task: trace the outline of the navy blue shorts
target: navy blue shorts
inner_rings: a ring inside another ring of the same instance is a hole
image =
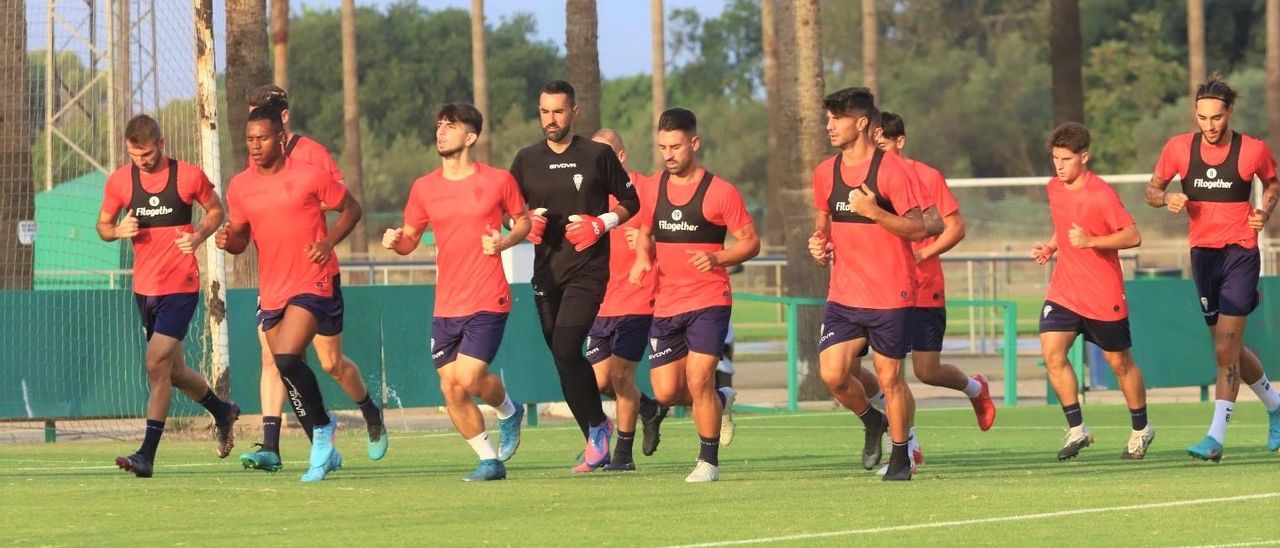
[[[731,306],[714,306],[668,317],[654,317],[649,333],[651,350],[650,355],[650,366],[655,368],[686,357],[690,351],[720,357],[723,350],[730,323]]]
[[[893,359],[904,359],[910,348],[909,329],[911,308],[875,309],[848,307],[828,301],[825,308],[819,343],[819,352],[837,344],[861,338],[868,338],[870,348],[883,356]],[[859,356],[866,355],[865,349]]]
[[[180,341],[184,339],[187,333],[199,299],[199,292],[192,292],[155,296],[148,296],[135,293],[135,297],[145,334],[146,340],[150,341],[153,335],[157,333],[174,338]]]
[[[612,317],[599,317],[593,322],[586,341],[586,357],[592,365],[601,363],[612,355],[637,363],[643,358],[649,332],[653,319],[653,315],[624,315]]]
[[[333,336],[343,333],[344,303],[340,285],[340,276],[336,275],[332,278],[333,293],[332,297],[326,297],[310,294],[295,295],[288,300],[286,306],[278,309],[270,310],[259,309],[257,314],[261,329],[265,332],[274,328],[283,318],[285,309],[291,305],[300,307],[310,312],[315,318],[317,323],[316,334],[324,336]]]
[[[434,364],[438,368],[453,362],[460,353],[487,363],[492,363],[498,352],[503,336],[508,317],[508,313],[480,312],[471,315],[458,317],[434,317],[432,325],[431,352]]]
[[[941,352],[946,326],[946,307],[914,307],[910,309],[908,333],[912,352]]]
[[[1222,248],[1209,248],[1193,247],[1190,252],[1193,277],[1199,296],[1205,322],[1211,326],[1216,324],[1219,314],[1234,316],[1248,316],[1259,304],[1258,286],[1260,271],[1260,254],[1257,248],[1249,249],[1233,244]]]
[[[1131,348],[1131,333],[1128,317],[1114,321],[1106,321],[1090,319],[1052,301],[1046,300],[1042,309],[1040,321],[1040,333],[1061,332],[1082,333],[1087,341],[1093,343],[1103,350],[1109,352],[1119,352]]]

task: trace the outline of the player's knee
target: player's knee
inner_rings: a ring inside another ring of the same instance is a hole
[[[653,385],[654,395],[654,399],[663,405],[677,405],[678,394],[678,390],[675,386],[669,385],[663,385],[656,383]]]
[[[853,380],[851,375],[843,368],[837,367],[820,367],[820,376],[825,384],[833,391],[841,391],[848,387],[849,383]]]
[[[307,367],[300,354],[274,354],[273,357],[277,369],[283,376],[287,376],[289,372],[295,370],[300,367]]]
[[[1234,338],[1220,337],[1215,340],[1215,358],[1220,367],[1225,367],[1234,366],[1238,363],[1240,355],[1240,346]]]
[[[1046,368],[1051,371],[1054,371],[1064,369],[1070,369],[1071,365],[1066,356],[1062,354],[1055,353],[1053,354],[1047,354],[1043,356]]]
[[[714,369],[708,375],[690,374],[688,378],[688,387],[691,394],[700,394],[715,390]]]
[[[634,384],[634,380],[628,371],[623,371],[621,367],[614,370],[610,371],[607,381],[615,392],[625,391]]]
[[[351,362],[346,357],[341,354],[334,355],[328,354],[323,354],[318,357],[323,370],[332,377],[336,379],[341,378],[351,366]]]
[[[913,361],[913,372],[918,380],[926,384],[934,385],[940,380],[937,369],[936,367],[932,367],[917,361]]]
[[[877,379],[883,391],[887,393],[896,390],[906,385],[902,378],[901,368],[886,368],[885,370],[877,372]]]

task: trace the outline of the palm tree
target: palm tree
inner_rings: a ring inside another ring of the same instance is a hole
[[[246,103],[248,93],[254,88],[269,81],[271,75],[268,64],[265,0],[227,0],[225,5],[226,13],[226,70],[225,74],[228,108],[226,113],[232,154],[229,175],[245,168],[248,156],[247,149],[243,136],[248,114]],[[257,251],[251,247],[244,253],[234,257],[232,275],[228,281],[229,287],[255,287],[257,283]]]
[[[574,123],[574,133],[588,137],[601,127],[600,103],[601,91],[601,81],[598,51],[598,25],[596,0],[566,0],[566,73],[569,81],[575,88],[577,100],[580,112]]]
[[[787,214],[787,268],[784,274],[788,296],[822,296],[827,288],[828,271],[811,260],[805,246],[799,244],[806,241],[812,229],[814,216],[812,204],[812,171],[827,152],[827,141],[823,139],[825,123],[822,103],[824,89],[819,0],[796,0],[794,4],[793,21],[796,53],[794,91],[797,144],[791,172],[804,175],[790,178],[783,199]],[[829,391],[818,374],[817,341],[821,323],[821,311],[816,307],[806,307],[799,316],[799,331],[802,335],[799,360],[806,375],[801,384],[801,397],[808,399],[828,397]]]
[[[1052,0],[1050,8],[1050,29],[1049,38],[1052,86],[1053,119],[1055,125],[1070,121],[1084,123],[1084,102],[1082,78],[1082,44],[1079,0]]]
[[[270,20],[273,57],[273,83],[284,89],[288,90],[288,57],[287,52],[289,20],[289,0],[271,0],[271,16]]]
[[[1280,0],[1267,0],[1265,13],[1266,23],[1266,98],[1268,117],[1268,144],[1272,151],[1280,150]]]
[[[769,130],[767,134],[767,146],[772,153],[767,156],[767,200],[765,216],[765,232],[762,239],[772,248],[785,247],[784,211],[781,201],[781,189],[785,182],[785,174],[788,167],[794,163],[788,154],[793,140],[778,138],[782,134],[795,134],[783,130],[784,103],[788,102],[789,92],[780,85],[780,74],[791,65],[780,65],[778,58],[779,27],[777,13],[778,8],[776,0],[762,0],[761,7],[763,66],[763,75],[766,91]],[[782,284],[782,280],[774,280],[774,283]],[[794,42],[793,32],[790,40]]]
[[[663,0],[651,0],[651,32],[652,66],[651,86],[652,102],[652,134],[656,134],[658,120],[662,112],[666,110],[665,57],[665,34],[664,25],[665,13]],[[654,146],[652,170],[656,172],[663,167],[662,155]]]
[[[473,96],[474,106],[479,110],[483,117],[490,120],[490,128],[492,128],[492,120],[489,115],[488,100],[484,6],[484,0],[471,0],[471,30],[473,74]],[[475,146],[476,160],[486,163],[490,163],[490,139],[491,131],[482,131]]]
[[[880,94],[878,83],[878,39],[879,33],[875,0],[862,0],[863,76],[864,84],[878,99]]]
[[[1190,96],[1194,98],[1196,87],[1206,80],[1205,49],[1205,25],[1204,0],[1187,0],[1187,22],[1188,44],[1190,89]]]
[[[358,64],[356,36],[354,0],[342,0],[341,7],[342,67],[343,93],[344,145],[343,159],[346,164],[344,168],[345,182],[349,190],[357,201],[363,203],[362,166],[360,131]],[[368,247],[365,223],[362,219],[350,235],[350,249],[353,255],[366,256]]]
[[[34,245],[23,245],[18,238],[18,223],[34,219],[34,204],[31,165],[29,96],[27,86],[25,0],[4,1],[0,7],[0,97],[6,98],[0,101],[0,167],[0,196],[6,196],[0,203],[0,258],[7,265],[0,269],[0,290],[29,290],[32,286]]]

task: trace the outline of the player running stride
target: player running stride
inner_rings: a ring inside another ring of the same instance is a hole
[[[333,248],[349,234],[362,215],[361,206],[329,172],[283,156],[284,128],[278,112],[271,108],[258,108],[249,115],[245,134],[252,165],[231,179],[228,194],[230,224],[217,231],[216,245],[234,255],[243,252],[251,239],[259,252],[260,304],[259,321],[300,420],[314,426],[308,471],[301,477],[304,482],[318,481],[341,466],[341,457],[333,444],[337,421],[326,411],[316,376],[303,360],[305,349],[317,333],[332,336],[342,332],[343,302],[338,279],[338,258]],[[340,214],[331,231],[328,227],[320,203],[329,204]]]
[[[703,168],[696,157],[700,145],[695,114],[682,108],[667,109],[659,118],[656,142],[666,168],[655,185],[641,189],[641,224],[636,246],[636,260],[630,274],[631,283],[639,285],[650,270],[657,270],[657,289],[653,324],[649,332],[651,376],[656,398],[666,405],[690,405],[700,441],[699,458],[685,482],[709,482],[719,480],[718,458],[722,413],[731,413],[734,397],[733,388],[716,389],[715,375],[729,327],[732,293],[727,268],[744,262],[759,254],[760,244],[756,228],[737,188]],[[734,243],[726,249],[725,234],[733,235]]]
[[[820,163],[814,170],[815,230],[808,243],[810,254],[820,265],[833,264],[829,292],[819,344],[820,375],[838,401],[862,420],[866,433],[861,463],[868,471],[878,465],[883,454],[879,442],[886,429],[890,431],[892,443],[889,465],[883,478],[888,481],[910,480],[913,466],[909,453],[909,389],[903,378],[902,363],[910,347],[909,330],[910,308],[915,304],[915,263],[909,242],[923,239],[927,232],[917,197],[923,193],[900,158],[876,148],[871,132],[872,121],[880,116],[872,94],[865,88],[845,88],[824,98],[829,142],[842,152]],[[887,416],[870,405],[862,383],[855,376],[859,355],[869,347],[875,351],[873,360],[879,385],[885,396]]]
[[[343,354],[341,333],[334,335],[317,334],[312,342],[322,369],[331,376],[359,407],[365,420],[368,437],[367,454],[373,460],[380,460],[387,453],[388,441],[381,411],[367,389],[358,366]],[[258,332],[262,358],[262,373],[260,379],[260,392],[264,438],[257,451],[241,454],[238,460],[247,468],[276,471],[282,467],[279,445],[283,407],[287,394],[265,336],[261,328]],[[250,92],[248,102],[251,110],[265,105],[278,110],[285,132],[284,156],[287,160],[300,161],[328,172],[339,184],[344,182],[343,175],[325,147],[309,137],[291,132],[289,126],[290,112],[287,91],[274,85],[263,85]],[[311,438],[311,425],[299,418],[305,433]],[[330,210],[327,204],[320,204],[323,210]]]
[[[1155,435],[1147,417],[1146,392],[1142,373],[1133,360],[1131,338],[1119,251],[1140,246],[1141,237],[1134,221],[1113,188],[1088,169],[1090,134],[1085,126],[1070,121],[1055,128],[1048,141],[1056,176],[1047,182],[1047,191],[1054,232],[1047,243],[1035,243],[1031,254],[1037,264],[1046,265],[1056,253],[1058,257],[1040,316],[1040,339],[1047,372],[1069,426],[1063,447],[1056,456],[1060,460],[1071,459],[1093,442],[1093,435],[1084,423],[1078,395],[1078,380],[1066,355],[1078,334],[1101,348],[1124,394],[1130,414],[1132,429],[1122,459],[1143,459]]]
[[[539,98],[540,123],[546,140],[518,151],[510,171],[531,209],[532,227],[526,239],[536,245],[532,284],[543,335],[555,362],[565,400],[586,439],[583,461],[587,468],[599,468],[609,463],[612,426],[603,410],[592,367],[584,355],[583,346],[601,304],[609,278],[610,239],[602,236],[630,218],[639,208],[634,189],[629,184],[628,176],[610,147],[570,133],[577,108],[574,88],[566,81],[552,81],[545,84]],[[619,202],[611,211],[608,207],[610,195]]]
[[[241,411],[235,403],[218,398],[200,373],[184,364],[183,343],[198,302],[201,284],[194,250],[217,230],[224,216],[223,205],[206,175],[196,166],[164,156],[164,139],[158,122],[145,114],[130,118],[125,128],[125,144],[132,163],[116,170],[108,177],[96,229],[102,241],[131,240],[135,256],[133,288],[146,339],[146,368],[150,389],[146,414],[145,438],[136,454],[115,459],[117,466],[142,478],[152,477],[156,451],[164,430],[174,387],[204,407],[214,419],[218,458],[225,458],[234,446],[234,425]],[[192,203],[199,203],[205,213],[198,228],[192,231]],[[116,221],[121,210],[125,211],[124,217]]]
[[[634,378],[637,364],[644,357],[648,334],[653,318],[656,276],[653,272],[646,274],[639,286],[629,283],[629,272],[635,258],[634,242],[640,226],[639,217],[633,217],[610,234],[610,276],[604,299],[587,339],[586,359],[593,364],[598,388],[602,394],[612,395],[616,402],[617,437],[610,463],[604,469],[611,471],[634,471],[633,447],[637,416],[644,426],[643,454],[647,456],[654,454],[660,440],[660,426],[670,409],[637,388]],[[610,146],[625,169],[627,153],[620,135],[612,129],[602,128],[593,135],[592,140]],[[639,192],[650,184],[650,180],[638,172],[629,172],[630,184]],[[610,207],[616,207],[617,199],[610,197]],[[592,471],[583,463],[579,472]]]
[[[498,480],[507,477],[504,462],[512,457],[519,445],[523,407],[509,398],[501,378],[487,369],[498,351],[511,307],[510,289],[502,266],[501,252],[524,240],[531,226],[519,188],[508,172],[471,160],[470,152],[483,128],[482,114],[469,104],[447,104],[436,115],[436,147],[444,165],[415,181],[406,205],[404,227],[385,231],[382,246],[404,256],[416,249],[428,224],[435,231],[438,271],[431,337],[431,351],[450,418],[457,430],[477,454],[480,463],[464,481]],[[498,451],[490,443],[483,416],[472,398],[479,398],[496,410],[501,436]],[[499,231],[506,216],[514,221],[512,231],[504,237]]]
[[[1193,108],[1199,131],[1172,137],[1165,145],[1146,190],[1147,204],[1179,213],[1185,209],[1190,219],[1191,266],[1205,321],[1213,338],[1217,370],[1214,414],[1206,437],[1186,450],[1195,459],[1220,461],[1227,427],[1231,417],[1241,381],[1250,386],[1269,413],[1268,451],[1280,450],[1280,396],[1270,385],[1258,356],[1243,345],[1248,314],[1256,308],[1259,298],[1257,287],[1261,267],[1256,234],[1264,227],[1280,197],[1274,157],[1264,142],[1236,132],[1229,126],[1237,94],[1226,82],[1215,78],[1198,85]],[[1259,210],[1251,206],[1252,180],[1259,177],[1264,187]],[[1166,190],[1175,174],[1182,180],[1182,193]]]

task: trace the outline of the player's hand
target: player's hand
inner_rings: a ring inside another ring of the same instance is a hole
[[[826,234],[821,231],[815,231],[808,241],[808,250],[812,258],[820,265],[826,265],[830,261],[832,253],[830,243]]]
[[[481,236],[481,244],[484,255],[495,255],[499,253],[503,250],[501,245],[502,241],[502,236],[499,230],[492,227],[486,227],[488,232]]]
[[[174,240],[175,244],[183,254],[192,254],[197,246],[201,244],[203,240],[193,233],[187,232],[183,232]]]
[[[1254,209],[1248,217],[1248,226],[1255,231],[1260,231],[1265,225],[1269,218],[1269,214],[1259,209]]]
[[[566,239],[574,245],[576,251],[583,251],[595,244],[606,231],[605,223],[597,217],[585,214],[575,214],[568,217],[569,223],[566,227]]]
[[[920,250],[913,250],[913,257],[916,263],[918,264],[922,263],[930,258],[924,254],[922,249]]]
[[[547,218],[543,215],[547,212],[547,208],[537,208],[529,212],[529,215],[532,225],[530,230],[526,237],[528,241],[536,245],[542,244],[543,238],[547,223]]]
[[[872,220],[875,220],[883,211],[877,202],[877,195],[864,184],[852,190],[849,195],[849,199],[851,210],[857,214]]]
[[[1174,213],[1178,213],[1183,210],[1188,199],[1187,195],[1183,193],[1173,192],[1167,192],[1164,196],[1164,201],[1168,210]]]
[[[215,233],[214,237],[215,241],[215,246],[219,249],[226,249],[230,237],[229,224],[224,223]]]
[[[1032,246],[1031,255],[1037,265],[1046,265],[1052,257],[1056,250],[1052,247],[1042,242],[1037,242]]]
[[[323,242],[314,242],[306,245],[303,251],[312,262],[316,264],[325,264],[329,259],[333,251],[331,246]]]
[[[396,246],[403,238],[403,228],[397,228],[393,229],[387,229],[384,233],[382,239],[382,245],[385,249],[394,250]]]
[[[628,281],[634,285],[641,285],[645,275],[651,271],[652,267],[651,262],[647,259],[637,259],[633,264],[628,276]]]
[[[132,209],[128,209],[124,218],[122,218],[115,228],[115,237],[118,239],[131,239],[140,232],[138,220],[134,215]]]
[[[709,253],[702,250],[686,250],[690,257],[688,262],[699,272],[707,272],[714,268],[720,267],[720,263],[718,257],[713,253]]]
[[[629,249],[634,250],[636,247],[639,234],[639,228],[626,228],[624,232],[627,243]]]
[[[1078,249],[1085,249],[1091,247],[1091,238],[1083,228],[1074,223],[1068,233],[1068,239],[1072,246]]]

